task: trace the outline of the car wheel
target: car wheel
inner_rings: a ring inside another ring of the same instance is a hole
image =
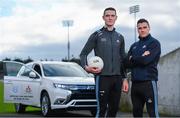
[[[49,116],[51,112],[51,108],[50,103],[51,105],[50,101],[49,96],[46,92],[44,93],[43,94],[41,98],[41,111],[43,116]]]
[[[91,114],[94,118],[96,116],[97,110],[95,109],[91,110],[90,111]]]
[[[14,106],[15,106],[15,110],[17,113],[21,113],[25,112],[26,106],[20,103],[15,103]]]

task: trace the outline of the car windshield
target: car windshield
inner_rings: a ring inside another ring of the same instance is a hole
[[[64,76],[67,77],[87,77],[88,75],[85,70],[82,69],[79,65],[71,64],[63,64],[65,65],[61,64],[43,64],[43,67],[44,75],[48,77]]]

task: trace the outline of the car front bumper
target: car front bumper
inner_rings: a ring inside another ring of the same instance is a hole
[[[78,109],[85,108],[93,108],[97,106],[96,96],[95,94],[95,90],[76,90],[74,91],[68,92],[72,94],[67,95],[64,99],[60,98],[56,98],[55,102],[52,105],[51,103],[51,108],[54,109],[72,108],[76,109],[80,108]],[[59,99],[59,103],[58,101]]]
[[[95,99],[83,99],[85,100],[81,99],[75,99],[77,100],[72,100],[66,104],[64,105],[52,105],[51,108],[54,109],[60,109],[69,108],[73,108],[77,109],[80,108],[78,109],[84,108],[82,109],[93,107],[93,108],[97,106],[97,103]]]

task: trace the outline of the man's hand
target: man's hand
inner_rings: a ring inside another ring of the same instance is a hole
[[[146,56],[150,54],[150,51],[145,51],[142,56]]]
[[[127,93],[129,89],[129,87],[128,80],[126,79],[123,80],[122,91],[126,93]]]
[[[95,74],[97,74],[101,72],[102,70],[96,67],[85,66],[85,70],[88,72]]]

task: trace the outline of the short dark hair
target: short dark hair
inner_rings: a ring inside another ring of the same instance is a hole
[[[116,9],[112,7],[109,7],[104,10],[103,15],[105,15],[105,13],[108,9],[109,10],[115,11],[115,15],[116,13]]]
[[[140,23],[146,22],[148,25],[149,26],[150,26],[148,21],[146,19],[142,18],[137,21],[137,25]]]

